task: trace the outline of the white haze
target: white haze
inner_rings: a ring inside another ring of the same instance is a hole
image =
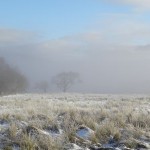
[[[78,33],[75,35],[68,35],[55,39],[44,40],[39,33],[36,33],[28,31],[21,31],[17,29],[9,29],[1,27],[0,30],[0,55],[6,59],[11,64],[18,67],[29,79],[31,83],[34,83],[43,80],[47,80],[50,82],[51,78],[58,73],[64,71],[71,71],[78,72],[82,80],[82,83],[78,84],[71,89],[71,91],[79,92],[112,93],[149,93],[150,89],[150,22],[142,22],[141,14],[131,14],[133,15],[121,14],[100,14],[97,22],[92,24],[88,31],[84,33]],[[51,84],[51,89],[53,89]]]

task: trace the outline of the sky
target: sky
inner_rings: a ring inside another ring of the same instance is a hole
[[[33,84],[40,81],[45,80],[50,82],[52,77],[61,72],[68,71],[79,72],[82,83],[76,85],[69,91],[96,93],[126,93],[150,93],[150,9],[150,0],[66,0],[61,1],[59,0],[31,0],[12,0],[0,0],[0,56],[5,58],[12,66],[17,67],[24,73]],[[51,90],[53,90],[53,85],[50,86]]]

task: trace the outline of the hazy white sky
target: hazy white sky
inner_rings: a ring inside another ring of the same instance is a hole
[[[34,0],[32,2],[28,0],[24,1],[15,0],[10,2],[2,1],[0,7],[0,15],[1,19],[0,24],[0,55],[6,58],[8,62],[18,67],[27,75],[29,79],[35,82],[39,80],[50,80],[52,76],[62,71],[72,71],[79,72],[83,81],[82,84],[77,85],[71,90],[86,92],[111,93],[150,93],[150,18],[150,0],[144,0],[80,0],[72,1],[68,0],[60,1],[45,0],[38,2]]]

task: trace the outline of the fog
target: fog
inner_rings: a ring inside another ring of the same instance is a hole
[[[141,13],[123,14],[107,14],[100,14],[98,21],[92,24],[90,28],[85,32],[78,32],[75,34],[70,34],[62,37],[54,38],[45,38],[44,33],[19,29],[0,27],[0,56],[5,58],[9,64],[19,68],[27,77],[32,85],[42,80],[47,80],[50,84],[50,91],[55,91],[54,85],[51,84],[51,78],[60,72],[69,71],[79,72],[82,82],[73,86],[70,91],[74,92],[95,93],[134,93],[149,93],[150,89],[150,27],[150,23],[146,21],[142,21],[142,17]]]

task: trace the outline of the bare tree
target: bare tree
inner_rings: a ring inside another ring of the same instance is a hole
[[[47,81],[42,81],[38,83],[35,85],[35,88],[40,90],[45,93],[46,93],[49,87],[49,85]]]
[[[58,74],[52,78],[52,81],[57,87],[58,88],[64,92],[65,92],[69,89],[77,82],[81,79],[79,79],[79,74],[75,72],[63,72]]]
[[[18,70],[14,68],[10,67],[10,65],[8,65],[4,59],[0,57],[0,95],[5,94],[10,94],[15,93],[22,92],[26,90],[28,86],[28,82],[25,76]]]

